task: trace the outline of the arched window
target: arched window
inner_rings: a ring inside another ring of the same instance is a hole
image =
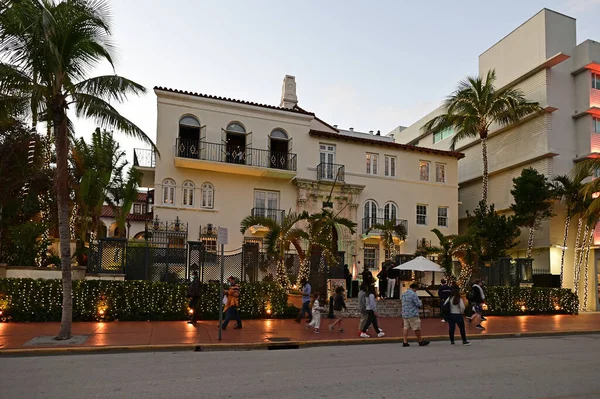
[[[175,194],[175,189],[176,185],[174,180],[170,179],[165,179],[163,182],[162,186],[163,198],[163,204],[168,204],[172,205],[174,204]]]
[[[288,136],[286,132],[281,129],[278,128],[278,129],[273,130],[270,135],[271,138],[274,139],[284,140],[288,140]]]
[[[202,208],[205,208],[212,209],[214,205],[213,201],[214,197],[214,189],[212,184],[208,183],[204,183],[201,187],[201,204]]]
[[[387,220],[391,220],[395,222],[397,219],[397,205],[391,202],[388,202],[384,207],[384,220],[389,221]]]
[[[183,206],[194,206],[194,185],[191,181],[187,181],[183,183],[182,187],[183,195]]]
[[[200,124],[198,120],[195,117],[191,116],[184,116],[179,120],[179,125],[182,126],[194,128],[200,128]]]
[[[179,133],[177,142],[178,156],[188,158],[198,158],[198,150],[201,133],[200,135],[201,126],[199,120],[192,116],[183,116],[179,121]]]
[[[372,200],[365,201],[364,209],[363,228],[368,229],[373,225],[377,223],[377,214],[378,206],[376,202]]]
[[[231,122],[233,123],[229,123],[226,129],[228,132],[232,132],[245,134],[246,132],[246,130],[242,124],[237,122]]]

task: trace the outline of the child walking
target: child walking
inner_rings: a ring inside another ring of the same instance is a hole
[[[329,330],[332,331],[334,330],[335,326],[339,324],[339,332],[343,332],[342,323],[344,315],[344,311],[348,311],[344,299],[344,289],[342,286],[338,286],[335,290],[336,293],[334,299],[334,312],[336,319],[333,323],[329,325]]]
[[[319,333],[320,331],[321,315],[321,311],[325,310],[325,308],[320,306],[319,301],[319,293],[313,293],[312,314],[313,317],[311,322],[307,326],[307,328],[314,327],[314,333]]]

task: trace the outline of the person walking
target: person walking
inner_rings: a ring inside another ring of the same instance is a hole
[[[361,335],[368,318],[368,314],[366,308],[367,293],[367,289],[364,282],[360,285],[360,289],[358,295],[358,305],[360,313],[360,317],[358,335]]]
[[[470,324],[475,321],[477,329],[482,330],[486,328],[481,325],[481,321],[485,320],[482,315],[483,313],[483,305],[485,301],[485,295],[483,289],[480,284],[482,284],[480,279],[476,279],[471,289],[469,301],[473,304],[473,315],[467,318]]]
[[[319,300],[320,296],[318,292],[313,294],[312,311],[312,320],[308,325],[307,323],[307,328],[314,327],[314,333],[320,333],[321,313],[325,308],[320,306]]]
[[[188,322],[188,324],[196,324],[198,317],[198,305],[201,295],[201,286],[198,275],[198,271],[194,270],[192,273],[192,279],[189,284],[187,290],[187,297],[190,298],[189,306],[191,313],[191,318]]]
[[[343,332],[342,321],[343,323],[344,313],[348,311],[344,299],[344,287],[338,286],[335,291],[334,301],[334,305],[333,307],[336,320],[331,324],[329,326],[329,330],[332,331],[334,330],[335,326],[339,324],[339,332]]]
[[[408,342],[408,334],[409,330],[413,330],[417,338],[419,346],[427,346],[430,342],[422,339],[421,328],[421,324],[419,316],[419,308],[423,305],[416,292],[418,288],[418,284],[414,283],[410,285],[410,289],[405,292],[401,297],[402,305],[403,331],[403,347],[407,347],[410,346]]]
[[[232,319],[236,319],[236,324],[233,329],[242,329],[242,322],[240,317],[238,308],[239,304],[240,288],[233,276],[230,276],[228,279],[230,286],[227,293],[227,299],[226,304],[224,309],[225,313],[225,319],[222,325],[222,329],[225,330]]]
[[[443,279],[441,281],[441,285],[438,290],[438,294],[440,301],[440,313],[442,307],[445,303],[446,301],[451,295],[453,291],[451,287],[447,284],[447,280]],[[445,322],[447,321],[443,318],[442,318],[441,322]]]
[[[386,298],[387,290],[387,285],[388,279],[387,277],[388,273],[387,266],[384,266],[377,276],[379,284],[379,296],[382,300]]]
[[[311,296],[311,286],[305,278],[301,280],[302,290],[302,305],[301,310],[296,320],[298,324],[304,317],[305,313],[308,314],[308,323],[312,322],[312,313],[310,308]]]
[[[368,289],[369,294],[366,300],[366,309],[368,316],[367,321],[364,326],[360,335],[361,338],[370,338],[370,335],[367,334],[367,330],[372,324],[378,337],[382,337],[386,334],[378,327],[377,317],[376,310],[377,312],[377,307],[375,295],[375,290],[373,286],[369,286]]]
[[[465,305],[461,297],[459,290],[453,290],[450,297],[445,300],[443,305],[448,311],[447,319],[449,326],[449,334],[451,345],[455,344],[454,338],[456,325],[458,325],[462,339],[463,345],[471,345],[467,340],[465,328],[465,323],[463,317],[465,309]]]

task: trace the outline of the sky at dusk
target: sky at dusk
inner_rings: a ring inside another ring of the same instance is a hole
[[[117,48],[116,72],[146,86],[150,90],[144,97],[134,98],[117,108],[136,123],[152,138],[156,138],[156,98],[152,90],[155,85],[275,105],[279,105],[283,77],[287,74],[296,76],[299,105],[328,122],[343,128],[353,127],[358,131],[380,130],[385,134],[400,124],[408,126],[438,106],[464,76],[477,73],[478,55],[545,7],[577,18],[577,43],[589,39],[600,41],[600,0],[523,0],[395,1],[309,0],[298,2],[227,0],[113,0],[112,5],[113,40]],[[117,134],[131,161],[133,148],[145,146],[134,140]],[[88,137],[95,126],[91,121],[76,121],[78,136]],[[110,73],[112,69],[102,66],[94,74]]]

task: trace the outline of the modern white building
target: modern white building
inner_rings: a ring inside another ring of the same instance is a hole
[[[408,226],[408,238],[400,244],[400,252],[413,255],[420,240],[434,240],[433,227],[452,235],[458,231],[458,203],[457,162],[462,153],[404,145],[374,132],[367,133],[338,129],[298,106],[295,77],[285,76],[280,106],[274,106],[159,87],[154,88],[158,103],[157,144],[160,157],[147,150],[136,149],[134,166],[143,173],[143,186],[155,188],[154,215],[162,221],[171,222],[177,218],[188,227],[188,241],[204,241],[206,248],[216,251],[216,243],[209,233],[217,226],[227,227],[229,232],[227,251],[236,251],[246,242],[260,242],[266,231],[258,225],[244,236],[240,231],[240,222],[248,215],[265,216],[279,220],[289,211],[319,213],[325,201],[331,200],[335,213],[357,222],[357,233],[352,235],[340,230],[337,237],[338,249],[345,253],[345,262],[361,270],[364,265],[376,272],[386,257],[377,232],[366,233],[371,225],[388,219]]]
[[[539,102],[545,112],[539,115],[531,115],[513,126],[492,129],[488,142],[490,180],[489,185],[489,203],[494,203],[497,210],[507,211],[513,199],[510,193],[513,178],[518,176],[523,168],[532,167],[549,177],[570,173],[577,161],[600,155],[600,43],[590,40],[577,43],[575,19],[548,9],[543,9],[479,56],[479,74],[483,76],[491,69],[495,69],[497,76],[497,87],[519,87],[529,100]],[[479,140],[473,139],[458,143],[456,150],[465,154],[458,167],[459,191],[459,219],[464,223],[467,211],[474,209],[481,197],[482,156]],[[559,274],[565,215],[564,209],[558,203],[553,211],[558,215],[546,222],[535,236],[534,267]],[[444,150],[448,150],[452,131],[436,135],[425,135],[420,128],[428,121],[445,110],[441,106],[407,128],[395,133],[396,142]],[[590,258],[588,309],[600,308],[597,295],[600,276],[600,251],[595,248]],[[573,287],[574,244],[577,223],[573,223],[566,258],[565,287]],[[524,257],[527,238],[522,235],[520,244],[512,254],[516,257]],[[579,297],[584,298],[585,277],[582,271]],[[596,230],[595,245],[600,245],[600,227]]]

